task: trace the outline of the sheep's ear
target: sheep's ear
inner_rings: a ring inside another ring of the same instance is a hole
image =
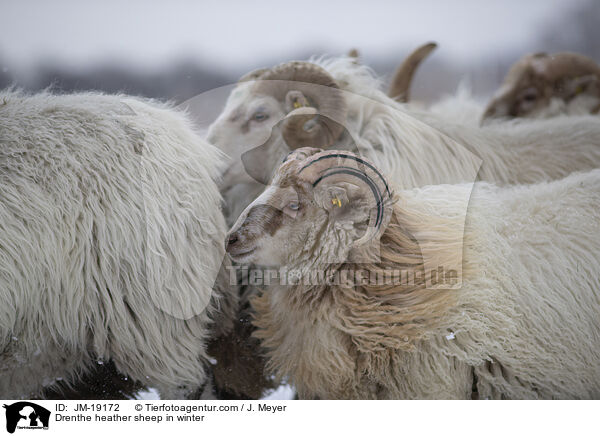
[[[329,186],[322,189],[319,196],[320,202],[322,207],[328,211],[337,210],[342,211],[342,209],[345,210],[349,207],[350,201],[348,197],[347,189],[341,186]]]
[[[591,74],[588,75],[567,79],[564,90],[566,100],[568,99],[574,98],[582,94],[597,95],[599,90],[599,80],[597,76]]]
[[[370,207],[363,188],[348,182],[339,182],[334,185],[327,186],[323,186],[317,197],[318,197],[322,207],[339,217],[357,223],[368,219]]]
[[[309,101],[304,95],[301,91],[291,90],[286,94],[285,101],[285,109],[287,114],[294,110],[303,107],[310,107]]]

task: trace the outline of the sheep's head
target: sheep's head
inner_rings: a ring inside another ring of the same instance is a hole
[[[567,104],[576,98],[585,97],[590,100],[589,111],[597,110],[600,99],[600,67],[591,59],[580,54],[564,52],[553,55],[539,53],[525,56],[511,67],[502,85],[484,112],[483,121],[494,118],[532,117],[543,116],[554,98],[564,104]]]
[[[226,249],[234,261],[266,265],[289,266],[308,261],[314,266],[345,261],[352,248],[373,246],[386,228],[392,213],[392,194],[384,177],[371,163],[356,155],[345,151],[324,151],[313,148],[300,148],[291,153],[277,170],[269,187],[244,210],[227,236]]]
[[[272,141],[270,154],[286,154],[290,151],[300,147],[313,146],[328,148],[342,132],[341,126],[346,116],[346,105],[343,95],[335,81],[325,70],[314,64],[306,62],[289,62],[270,69],[262,69],[245,75],[231,94],[222,113],[210,127],[208,133],[208,139],[236,160],[243,152],[262,144],[270,137],[272,128],[287,115],[299,115],[292,117],[287,117],[280,130],[280,135],[277,141]]]

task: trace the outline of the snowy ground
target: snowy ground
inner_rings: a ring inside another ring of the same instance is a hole
[[[295,394],[295,390],[291,386],[287,385],[282,385],[276,389],[266,395],[263,399],[266,400],[290,400],[294,399]],[[149,388],[139,391],[136,395],[136,400],[160,400],[160,396],[158,391],[154,388]]]
[[[268,400],[293,400],[296,393],[294,389],[289,385],[282,385],[270,393],[266,395],[263,399]]]
[[[138,391],[136,395],[136,399],[139,400],[160,400],[160,397],[158,391],[154,388],[146,388],[148,389]]]

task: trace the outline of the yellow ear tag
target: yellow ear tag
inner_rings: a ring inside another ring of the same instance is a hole
[[[332,204],[337,206],[341,208],[342,204],[340,199],[336,197],[337,198],[332,199]]]
[[[583,88],[580,84],[576,89],[575,92],[575,94],[578,94],[582,93],[584,89]]]
[[[294,101],[293,106],[296,109],[302,107],[302,104],[298,101]]]

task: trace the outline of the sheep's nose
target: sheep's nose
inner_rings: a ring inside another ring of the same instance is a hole
[[[225,243],[225,247],[227,252],[230,252],[232,247],[239,241],[239,236],[237,232],[234,232],[227,237]]]

